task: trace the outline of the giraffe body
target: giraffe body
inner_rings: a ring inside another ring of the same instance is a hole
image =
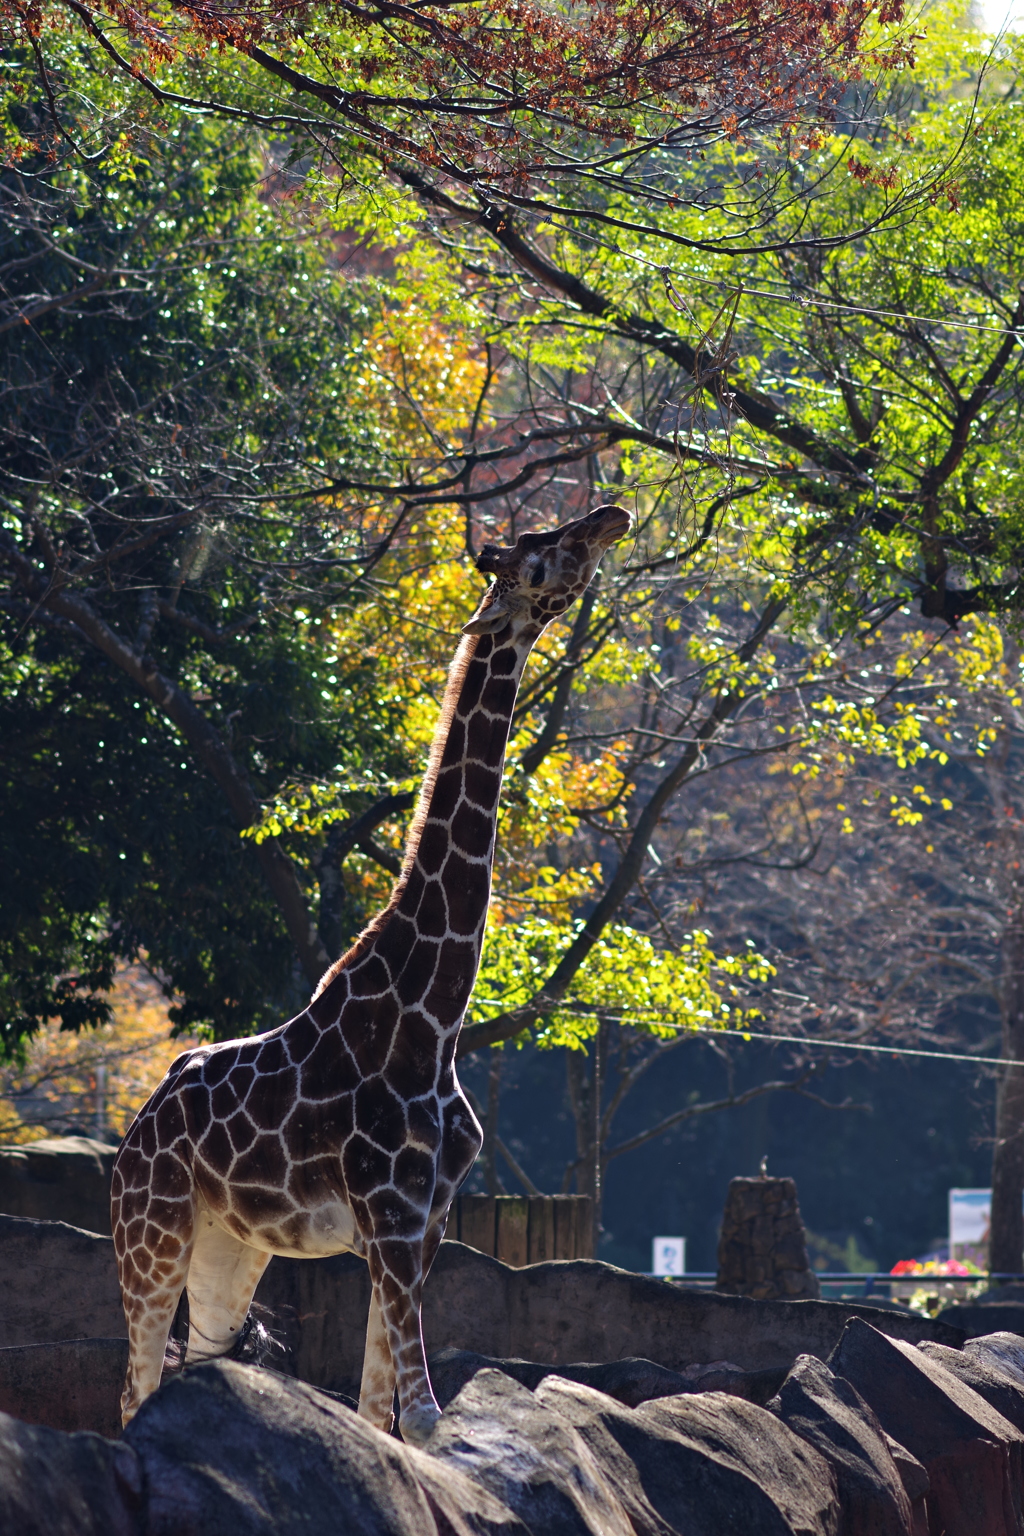
[[[604,507],[550,534],[524,535],[512,549],[484,548],[477,565],[496,576],[456,653],[401,874],[388,905],[322,980],[304,1012],[264,1035],[198,1048],[180,1056],[128,1130],[114,1164],[112,1223],[131,1349],[121,1414],[126,1424],[160,1381],[169,1330],[183,1288],[189,1294],[190,1328],[185,1364],[228,1353],[241,1334],[256,1286],[272,1255],[311,1259],[351,1250],[367,1260],[373,1285],[358,1411],[383,1429],[390,1429],[397,1383],[403,1438],[420,1443],[440,1414],[427,1375],[420,1320],[422,1286],[443,1235],[448,1209],[481,1148],[481,1130],[456,1079],[454,1049],[479,964],[489,897],[496,817],[508,731],[522,670],[537,636],[586,588],[605,549],[627,532],[629,517],[618,507]]]

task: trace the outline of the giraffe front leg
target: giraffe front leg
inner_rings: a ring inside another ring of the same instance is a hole
[[[386,1240],[370,1243],[367,1255],[386,1346],[392,1363],[391,1381],[397,1385],[400,1411],[399,1429],[403,1439],[416,1446],[425,1442],[442,1413],[432,1392],[427,1370],[421,1325],[421,1300],[425,1238],[412,1241]],[[359,1413],[371,1416],[364,1409],[361,1392]],[[380,1374],[381,1391],[385,1390],[385,1376]],[[364,1389],[367,1380],[364,1361]]]

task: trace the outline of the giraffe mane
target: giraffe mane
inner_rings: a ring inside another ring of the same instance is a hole
[[[459,695],[469,666],[478,646],[479,636],[464,636],[452,660],[416,808],[408,831],[401,870],[386,906],[372,918],[347,952],[330,966],[318,983],[312,1001],[320,996],[335,978],[365,952],[397,904],[408,882],[422,835]]]

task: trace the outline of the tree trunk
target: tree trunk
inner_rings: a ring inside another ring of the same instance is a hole
[[[1001,1069],[1001,1080],[997,1093],[996,1126],[992,1173],[992,1199],[989,1266],[991,1271],[1017,1273],[1024,1267],[1024,1119],[1024,1066]],[[1024,909],[1018,899],[1012,906],[1002,940],[1000,999],[1002,1022],[1002,1056],[1006,1061],[1024,1062]]]
[[[601,1110],[604,1060],[605,1052],[605,1024],[601,1021],[594,1038],[592,1078],[591,1183],[593,1234],[592,1242],[594,1258],[598,1256],[602,1224],[603,1179],[602,1174],[602,1119]]]
[[[488,1077],[488,1092],[487,1113],[483,1128],[484,1132],[482,1159],[487,1193],[492,1196],[507,1193],[497,1171],[497,1150],[501,1079],[504,1062],[503,1048],[492,1051]]]
[[[575,1123],[577,1157],[568,1167],[562,1193],[569,1193],[568,1187],[574,1176],[577,1194],[590,1197],[595,1257],[601,1232],[601,1212],[603,1193],[603,1142],[601,1124],[601,1092],[608,1041],[608,1026],[602,1021],[590,1046],[589,1053],[591,1068],[589,1075],[586,1070],[587,1059],[581,1051],[570,1050],[566,1052],[567,1077],[570,1101]]]

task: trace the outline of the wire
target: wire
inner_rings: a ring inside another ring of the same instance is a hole
[[[685,1024],[670,1020],[646,1016],[638,1016],[631,1011],[629,1015],[641,1024],[673,1029],[681,1033],[711,1036],[718,1039],[787,1043],[824,1048],[830,1050],[853,1051],[932,1059],[976,1065],[990,1065],[1006,1067],[1024,1067],[1024,1061],[906,1047],[888,1046],[800,1036],[787,1036],[758,1032],[742,1028],[735,1029]],[[576,1009],[570,1004],[556,1004],[559,1011],[594,1017],[615,1017],[612,1011],[598,1008]]]
[[[1006,1067],[1024,1067],[1024,1060],[976,1056],[906,1047],[887,1046],[803,1037],[782,1036],[739,1029],[718,1030],[697,1025],[691,1032],[735,1039],[767,1041],[781,1043],[790,1043],[820,1047],[836,1050],[868,1052],[933,1059],[972,1064],[987,1064]],[[667,1021],[645,1020],[645,1022],[661,1023],[682,1030],[690,1026],[669,1025]]]

